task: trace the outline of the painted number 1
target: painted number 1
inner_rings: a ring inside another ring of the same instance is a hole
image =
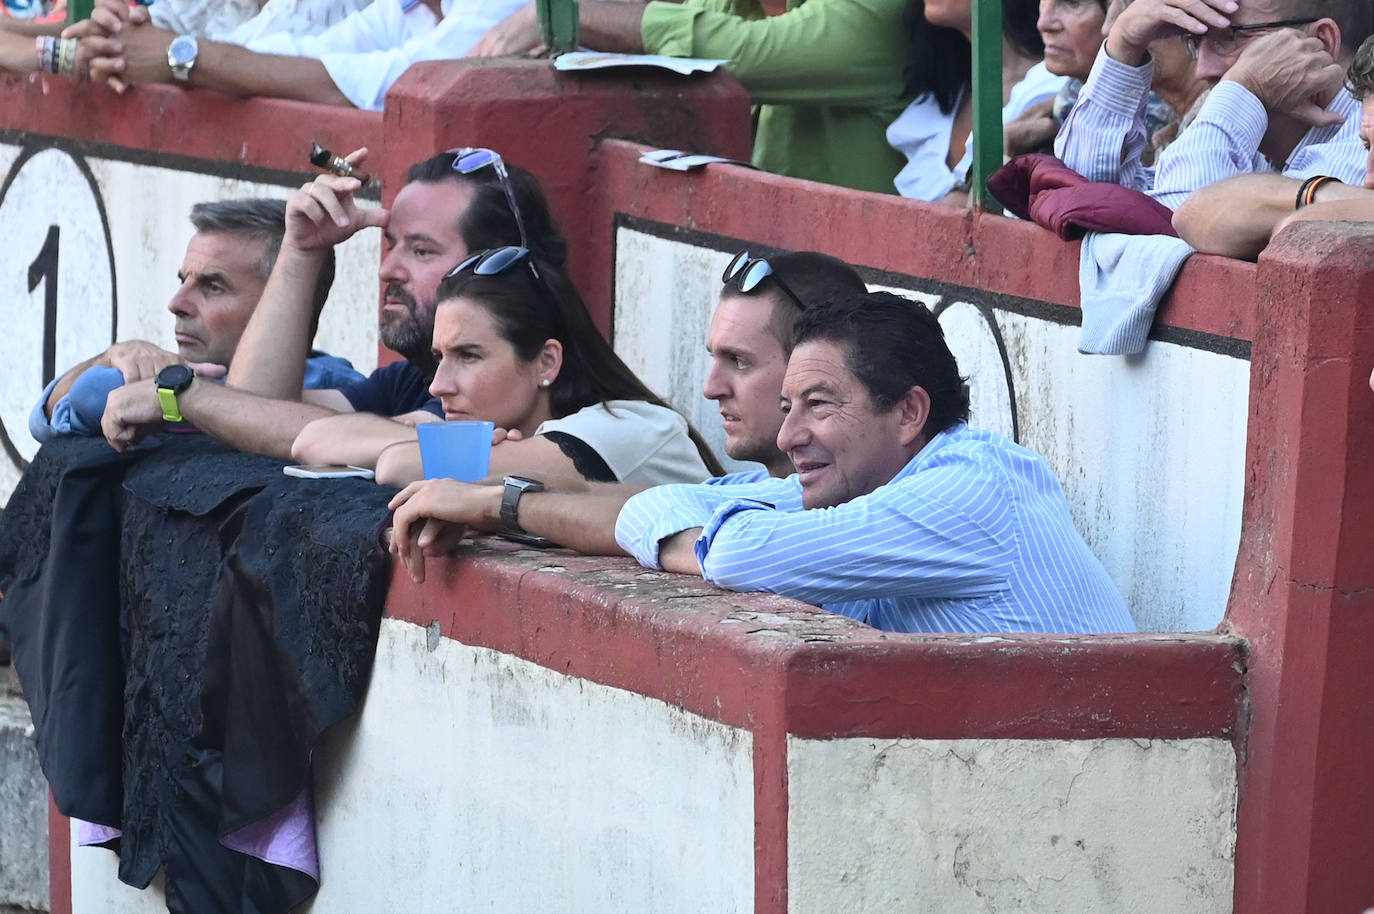
[[[50,225],[42,248],[28,268],[28,287],[31,294],[40,282],[44,282],[44,306],[42,356],[42,375],[44,387],[55,377],[57,297],[57,282],[59,262],[59,225]]]

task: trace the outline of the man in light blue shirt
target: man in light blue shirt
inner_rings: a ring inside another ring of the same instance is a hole
[[[777,442],[798,471],[793,477],[731,487],[663,486],[632,497],[619,515],[615,534],[620,545],[647,567],[694,574],[732,590],[779,592],[888,630],[915,632],[1121,632],[1135,629],[1119,591],[1075,529],[1064,494],[1043,458],[995,434],[968,429],[968,391],[935,317],[925,307],[888,293],[870,293],[808,311],[798,320],[782,392],[784,420]]]
[[[1175,210],[1197,189],[1240,174],[1273,172],[1298,180],[1318,175],[1331,175],[1348,184],[1359,184],[1365,171],[1365,155],[1358,133],[1361,106],[1343,86],[1344,68],[1373,25],[1367,0],[1163,0],[1135,0],[1116,19],[1078,99],[1056,140],[1056,152],[1069,166],[1093,180],[1113,182],[1145,191]],[[1216,83],[1191,124],[1159,157],[1153,174],[1141,164],[1140,154],[1145,145],[1144,102],[1152,78],[1151,42],[1181,35],[1197,55],[1197,77]]]
[[[285,228],[285,201],[269,199],[236,199],[195,204],[189,217],[196,231],[188,245],[178,277],[181,284],[167,306],[175,318],[176,353],[170,352],[150,342],[138,340],[118,343],[50,382],[30,414],[29,431],[40,442],[62,434],[101,435],[101,419],[109,393],[129,381],[152,377],[164,366],[183,362],[194,366],[204,376],[223,376],[275,263]],[[306,388],[334,388],[363,378],[345,359],[315,351],[306,364]],[[313,292],[316,320],[328,294],[334,277],[333,251],[320,272]]]

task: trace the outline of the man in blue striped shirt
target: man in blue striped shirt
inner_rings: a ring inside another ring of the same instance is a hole
[[[1176,210],[1194,190],[1239,174],[1273,172],[1297,179],[1329,174],[1348,184],[1359,184],[1365,171],[1365,155],[1358,133],[1361,106],[1343,86],[1344,68],[1373,26],[1368,0],[1136,0],[1116,19],[1078,99],[1056,140],[1056,153],[1073,168],[1093,180],[1113,182],[1147,191],[1164,204]],[[1197,77],[1216,83],[1194,120],[1160,156],[1153,173],[1141,165],[1140,154],[1146,143],[1142,112],[1152,77],[1151,42],[1181,35],[1197,55]]]
[[[799,318],[781,396],[785,419],[777,442],[799,472],[786,479],[729,487],[663,486],[632,497],[620,514],[615,532],[620,545],[647,567],[697,574],[723,587],[788,595],[888,630],[915,632],[1133,632],[1133,622],[1117,588],[1075,529],[1065,497],[1043,458],[997,435],[968,429],[968,391],[936,318],[925,307],[888,293],[871,293],[810,310]]]

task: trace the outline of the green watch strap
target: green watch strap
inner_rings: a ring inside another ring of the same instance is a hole
[[[168,422],[180,422],[184,421],[179,409],[176,390],[159,387],[157,392],[163,413],[163,419]]]

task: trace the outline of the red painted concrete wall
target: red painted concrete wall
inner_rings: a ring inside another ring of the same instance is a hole
[[[1374,322],[1368,317],[1374,232],[1306,225],[1276,244],[1257,266],[1199,257],[1189,263],[1159,318],[1170,326],[1253,341],[1247,514],[1225,631],[1214,635],[1068,639],[1017,637],[990,643],[947,637],[889,636],[853,628],[834,638],[833,618],[775,598],[704,594],[700,582],[668,581],[661,601],[625,603],[607,585],[636,572],[628,563],[560,558],[574,574],[542,573],[543,558],[491,557],[460,563],[422,589],[398,582],[390,603],[393,614],[421,622],[439,618],[446,633],[577,675],[648,694],[753,730],[759,739],[756,789],[761,808],[785,808],[784,734],[1056,737],[1221,735],[1236,740],[1242,759],[1236,911],[1281,913],[1353,911],[1374,899],[1374,777],[1374,705],[1369,659],[1374,651],[1374,489],[1367,456],[1374,447],[1374,402],[1365,382],[1374,360]],[[743,156],[748,148],[747,99],[727,76],[685,82],[655,75],[558,77],[542,62],[418,66],[395,88],[385,116],[153,87],[118,98],[98,88],[0,78],[0,127],[10,139],[24,132],[309,173],[301,161],[312,138],[339,150],[365,144],[383,150],[384,198],[391,198],[406,165],[449,145],[492,145],[544,180],[573,245],[574,274],[605,325],[609,315],[614,213],[624,213],[787,248],[828,250],[855,263],[1075,307],[1078,250],[1031,225],[726,167],[688,175],[650,172],[633,164],[638,148],[613,137]],[[786,822],[769,819],[757,850],[759,911],[785,909]],[[724,615],[765,611],[788,621],[789,640],[767,650],[741,645]],[[54,827],[54,873],[67,852]]]
[[[1237,911],[1360,911],[1374,900],[1374,655],[1374,402],[1367,382],[1374,363],[1374,316],[1368,307],[1374,288],[1374,226],[1308,224],[1282,236],[1260,259],[1256,333],[1252,359],[1250,468],[1242,542],[1228,619],[1232,630],[1251,641],[1248,688],[1251,719],[1243,777],[1238,852]]]
[[[756,913],[783,914],[787,911],[787,736],[957,739],[1240,738],[1241,730],[1243,644],[1220,634],[1081,636],[1011,635],[996,639],[970,635],[892,635],[783,597],[722,592],[697,579],[646,572],[632,561],[531,551],[496,542],[440,564],[440,572],[417,587],[402,573],[393,578],[387,614],[425,627],[435,622],[444,636],[529,660],[560,673],[653,697],[705,717],[753,732],[757,841],[755,851]],[[637,583],[635,596],[626,596],[623,584]]]

